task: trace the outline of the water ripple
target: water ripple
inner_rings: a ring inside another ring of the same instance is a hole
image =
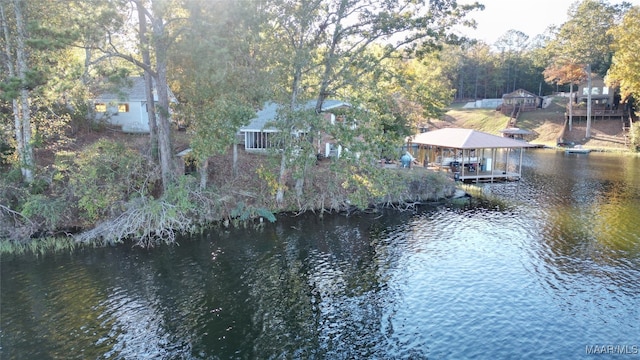
[[[0,357],[11,358],[309,359],[405,359],[520,358],[551,359],[581,358],[587,345],[633,344],[639,340],[640,296],[640,234],[637,228],[640,160],[595,156],[568,159],[554,152],[529,153],[522,182],[487,185],[483,190],[497,199],[463,205],[438,205],[414,212],[281,219],[257,230],[243,229],[213,231],[198,241],[186,242],[177,247],[135,251],[125,247],[29,262],[2,262]]]

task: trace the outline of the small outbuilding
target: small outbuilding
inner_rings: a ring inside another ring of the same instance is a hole
[[[470,129],[454,128],[446,128],[415,135],[407,139],[408,148],[417,148],[418,153],[416,157],[425,163],[423,165],[442,171],[450,171],[456,180],[468,182],[491,182],[499,180],[520,180],[522,173],[522,164],[524,149],[536,146],[524,141],[494,135]]]
[[[502,101],[501,110],[503,114],[514,116],[519,112],[528,111],[532,111],[541,106],[542,102],[542,98],[524,89],[518,89],[518,90],[502,95]]]
[[[532,135],[533,133],[534,132],[528,130],[517,128],[507,128],[500,130],[504,137],[512,138],[513,139],[524,140],[525,136]]]

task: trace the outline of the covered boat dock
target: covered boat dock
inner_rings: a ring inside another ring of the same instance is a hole
[[[426,167],[441,171],[448,171],[457,180],[465,182],[489,182],[509,180],[520,180],[522,172],[523,149],[536,146],[524,141],[494,135],[470,129],[454,128],[445,128],[415,135],[406,139],[408,148],[413,150],[413,156]]]

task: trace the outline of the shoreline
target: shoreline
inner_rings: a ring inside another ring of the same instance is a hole
[[[175,227],[158,226],[145,229],[144,239],[135,239],[133,233],[123,238],[110,238],[115,228],[122,229],[117,221],[122,215],[112,218],[104,219],[91,228],[81,229],[77,234],[60,230],[55,235],[35,236],[23,240],[0,239],[0,255],[22,255],[31,254],[37,256],[75,251],[82,248],[113,246],[125,244],[135,247],[149,248],[161,245],[173,245],[177,237],[193,235],[217,228],[259,226],[264,223],[276,221],[276,217],[288,214],[312,213],[321,218],[326,214],[351,214],[355,212],[376,209],[398,209],[419,206],[428,203],[438,203],[452,198],[458,185],[443,175],[431,172],[408,172],[384,169],[398,176],[386,176],[394,181],[392,186],[398,193],[389,193],[376,201],[369,201],[367,206],[362,207],[351,203],[349,196],[358,196],[357,191],[344,192],[330,200],[332,207],[298,208],[284,206],[279,209],[266,209],[246,207],[242,213],[229,212],[229,216],[222,216],[208,221],[181,223],[178,218],[183,220],[189,216],[196,218],[198,214],[177,213],[174,218],[166,219],[161,225],[174,223],[180,225]],[[152,238],[153,234],[161,234],[166,237]],[[153,206],[157,200],[149,206]]]

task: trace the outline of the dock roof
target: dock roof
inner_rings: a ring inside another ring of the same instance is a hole
[[[459,149],[476,149],[487,148],[491,149],[504,148],[523,148],[536,146],[524,141],[512,139],[470,129],[454,128],[444,128],[415,135],[407,140],[409,142],[415,144],[427,145]]]

